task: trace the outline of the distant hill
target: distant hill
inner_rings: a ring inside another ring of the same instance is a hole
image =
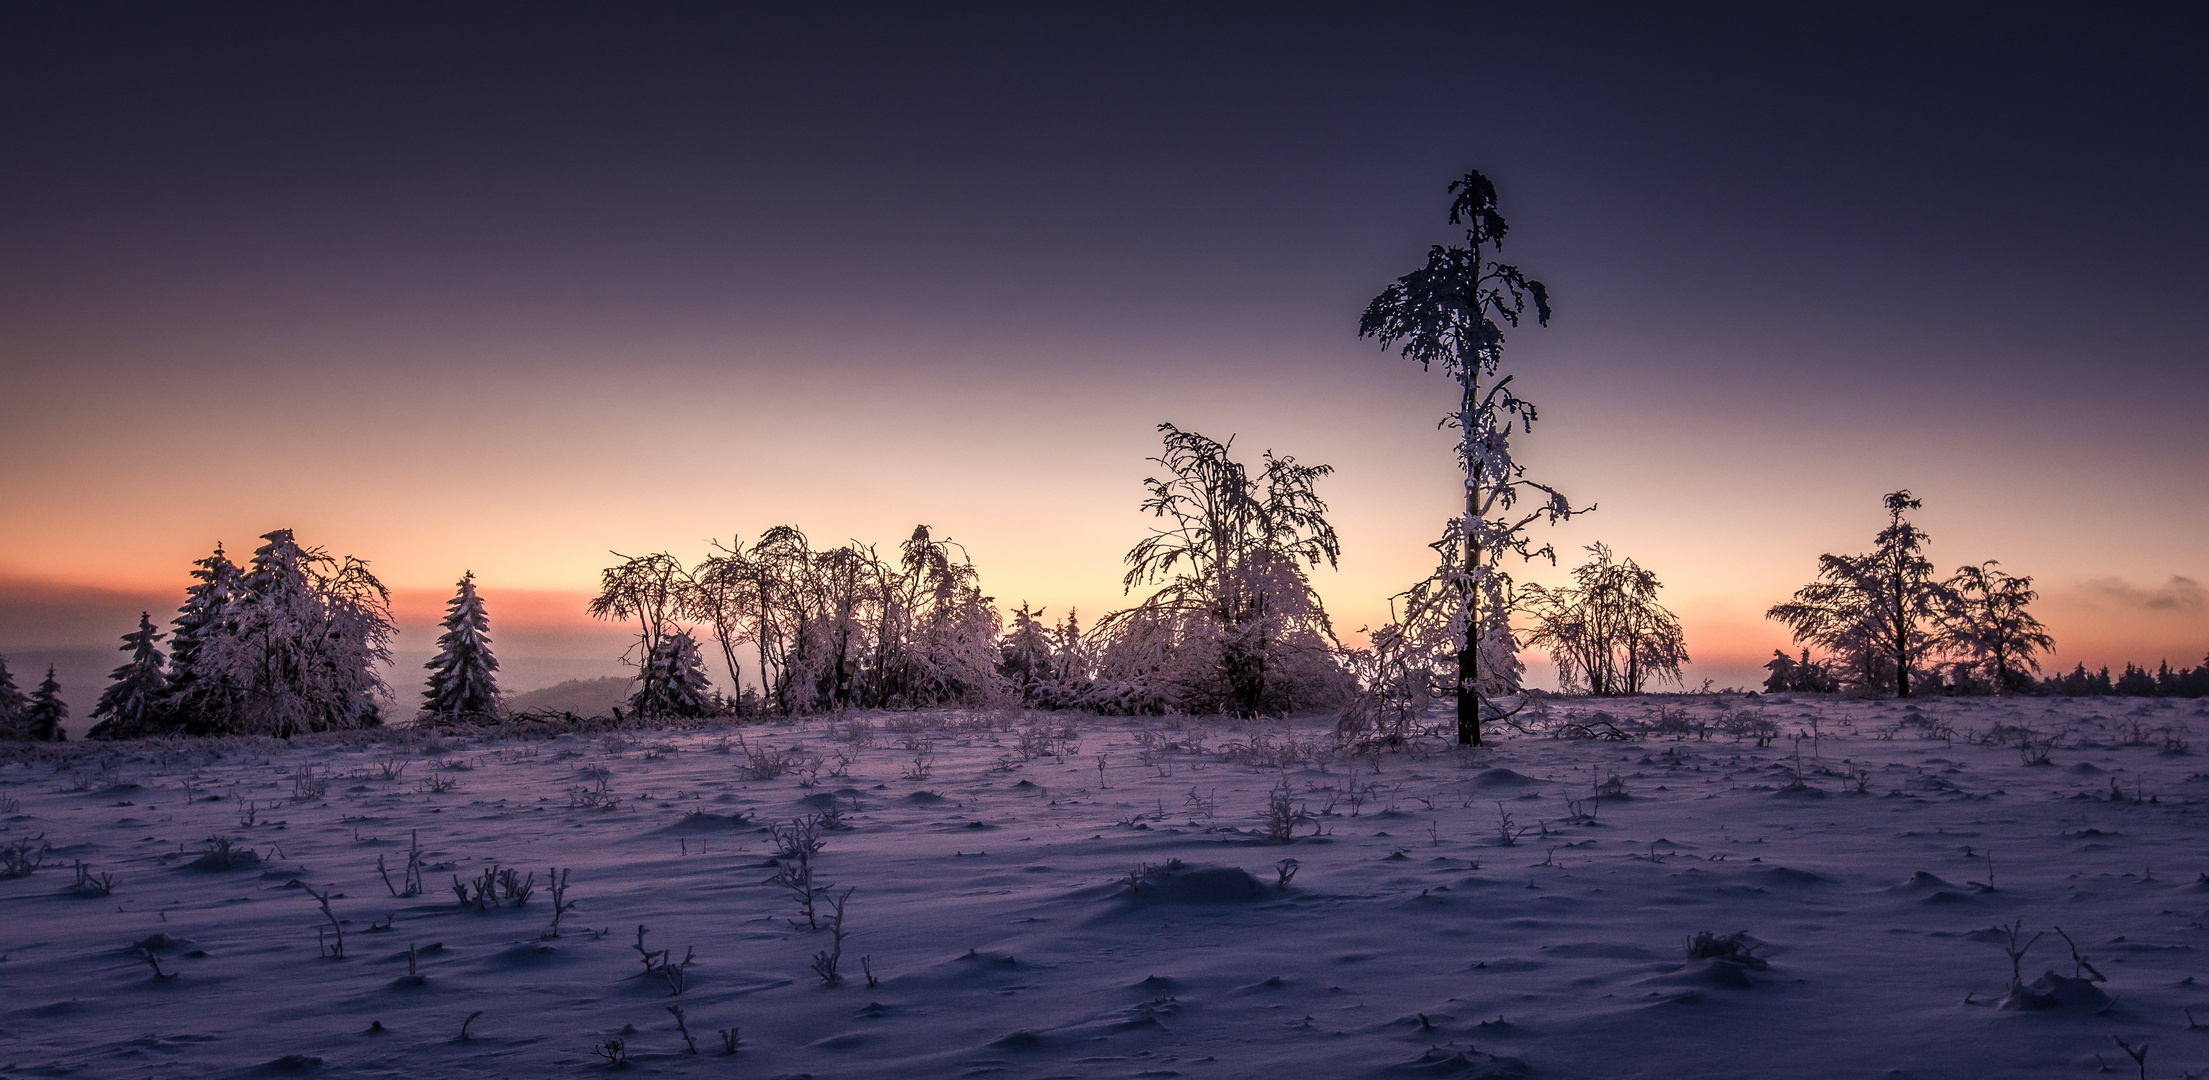
[[[541,711],[566,712],[588,717],[610,715],[614,706],[625,702],[631,692],[632,680],[624,677],[603,677],[594,679],[570,680],[545,688],[508,696],[502,702],[508,712]]]

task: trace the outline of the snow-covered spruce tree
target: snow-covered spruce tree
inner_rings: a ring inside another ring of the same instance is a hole
[[[0,739],[23,738],[23,720],[29,705],[29,699],[18,687],[4,657],[0,657]]]
[[[160,721],[167,684],[164,655],[157,646],[162,635],[150,621],[150,613],[142,612],[138,630],[123,636],[123,651],[130,652],[130,659],[111,672],[111,682],[87,718],[98,721],[85,735],[91,739],[120,739],[150,734]]]
[[[1526,644],[1548,650],[1558,666],[1561,688],[1583,687],[1593,696],[1635,695],[1652,679],[1677,684],[1681,681],[1681,666],[1689,661],[1680,620],[1656,600],[1660,580],[1630,559],[1616,560],[1607,545],[1598,542],[1587,548],[1593,558],[1572,571],[1573,585],[1555,588],[1529,584],[1520,595],[1521,608],[1531,614],[1533,625]]]
[[[1124,590],[1152,584],[1158,588],[1135,607],[1110,613],[1093,630],[1105,644],[1098,658],[1101,679],[1158,692],[1180,711],[1273,716],[1339,699],[1346,685],[1331,624],[1304,568],[1336,564],[1340,548],[1314,484],[1333,470],[1268,452],[1256,477],[1229,456],[1232,438],[1225,444],[1165,423],[1163,455],[1151,460],[1166,469],[1165,476],[1148,478],[1141,508],[1166,521],[1128,553]]]
[[[688,630],[678,630],[663,636],[640,674],[639,688],[629,701],[632,709],[638,717],[657,719],[710,717],[718,710],[703,665],[702,656],[695,639]]]
[[[1767,617],[1790,627],[1797,642],[1820,647],[1844,661],[1844,677],[1864,693],[1891,691],[1902,697],[1911,696],[1913,675],[1937,642],[1929,630],[1950,603],[1949,593],[1922,552],[1929,536],[1905,518],[1907,512],[1921,508],[1922,502],[1903,489],[1883,497],[1891,523],[1877,535],[1873,552],[1858,556],[1821,554],[1817,579],[1796,592],[1791,600],[1768,608]]]
[[[475,722],[496,720],[500,694],[494,677],[499,665],[491,650],[487,617],[469,571],[458,582],[456,595],[449,603],[436,656],[425,665],[429,672],[422,713],[448,722]]]
[[[22,725],[22,737],[35,741],[64,741],[66,737],[62,725],[68,716],[68,708],[60,697],[60,688],[51,664],[44,679],[32,693],[24,713]]]
[[[161,706],[162,724],[194,730],[219,730],[227,726],[235,700],[234,690],[219,671],[204,669],[199,658],[204,641],[230,630],[230,605],[243,593],[242,571],[229,560],[219,542],[211,555],[194,562],[186,598],[172,622],[167,686]]]
[[[1012,611],[1009,631],[1000,643],[999,673],[1009,681],[1027,703],[1034,704],[1038,695],[1056,684],[1055,653],[1052,631],[1038,618],[1045,612],[1030,609],[1024,601]]]
[[[1959,684],[1981,683],[1996,695],[2031,690],[2040,667],[2036,654],[2052,650],[2053,640],[2044,627],[2027,609],[2037,597],[2030,577],[2017,577],[2000,570],[1998,561],[1988,560],[1982,564],[1963,566],[1944,584],[1940,620],[1943,651],[1957,658]]]
[[[1537,519],[1559,522],[1578,512],[1559,491],[1526,478],[1508,445],[1514,427],[1530,432],[1537,410],[1510,390],[1513,376],[1500,374],[1505,324],[1515,328],[1529,312],[1544,326],[1552,313],[1546,287],[1512,266],[1486,258],[1488,248],[1499,250],[1507,229],[1492,182],[1477,170],[1452,183],[1449,223],[1466,228],[1463,245],[1433,245],[1425,266],[1398,279],[1369,304],[1358,331],[1430,369],[1437,364],[1460,385],[1459,407],[1443,423],[1459,429],[1458,466],[1464,478],[1463,509],[1436,546],[1443,560],[1435,575],[1396,599],[1406,611],[1392,637],[1401,647],[1426,646],[1446,637],[1456,660],[1454,676],[1445,680],[1455,696],[1459,742],[1477,745],[1483,716],[1507,715],[1492,702],[1517,691],[1520,667],[1509,621],[1514,598],[1511,578],[1499,562],[1507,552],[1524,558],[1555,557],[1547,545],[1535,550],[1525,529]],[[1519,512],[1517,502],[1527,493],[1540,496],[1538,510]],[[1446,613],[1440,635],[1432,623]]]
[[[394,631],[388,608],[388,592],[357,557],[334,558],[319,548],[301,548],[290,529],[280,529],[265,535],[240,583],[241,592],[229,605],[222,630],[202,638],[195,667],[203,677],[224,679],[234,702],[224,715],[198,713],[186,720],[187,731],[288,736],[304,732],[377,726],[382,722],[378,700],[389,692],[378,669],[389,662],[388,642]]]

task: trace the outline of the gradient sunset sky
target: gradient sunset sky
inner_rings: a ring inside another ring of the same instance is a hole
[[[221,540],[241,556],[271,527],[364,559],[398,591],[408,666],[430,649],[430,621],[463,569],[477,573],[514,689],[615,668],[619,629],[587,624],[581,606],[610,550],[703,556],[709,542],[794,522],[820,543],[899,540],[920,522],[965,544],[1000,603],[1111,610],[1160,420],[1337,468],[1323,484],[1345,557],[1316,583],[1345,633],[1383,617],[1385,598],[1423,575],[1453,496],[1449,384],[1354,335],[1365,302],[1450,235],[1445,184],[1475,166],[1496,179],[1512,229],[1506,256],[1552,287],[1556,321],[1513,334],[1506,362],[1543,413],[1520,459],[1596,512],[1550,533],[1567,565],[1598,539],[1660,574],[1696,661],[1689,680],[1751,685],[1785,632],[1761,613],[1811,577],[1818,553],[1868,548],[1885,491],[1913,489],[1941,568],[1992,558],[2039,583],[2059,666],[2200,661],[2209,648],[2209,229],[2203,15],[1888,10],[1464,4],[1323,12],[1120,6],[11,5],[0,11],[0,644],[17,671],[59,656],[80,717],[139,608],[174,609],[190,562]]]

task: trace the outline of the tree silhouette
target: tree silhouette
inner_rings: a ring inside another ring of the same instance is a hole
[[[1448,629],[1457,651],[1455,694],[1460,743],[1478,744],[1482,714],[1492,698],[1517,691],[1517,668],[1510,628],[1511,580],[1497,562],[1506,551],[1528,558],[1555,556],[1547,546],[1534,551],[1524,529],[1539,517],[1559,522],[1577,512],[1560,492],[1525,478],[1508,445],[1514,427],[1530,432],[1537,410],[1509,388],[1513,376],[1499,375],[1506,325],[1516,328],[1529,313],[1545,327],[1551,314],[1547,288],[1515,267],[1485,258],[1487,248],[1499,250],[1507,229],[1492,181],[1475,170],[1451,184],[1450,224],[1466,228],[1463,245],[1433,245],[1425,266],[1396,280],[1369,304],[1358,331],[1430,369],[1437,364],[1461,386],[1459,408],[1443,422],[1460,430],[1459,467],[1464,477],[1463,513],[1444,533],[1439,583],[1405,596],[1414,602],[1438,593],[1456,598]],[[1542,495],[1540,508],[1528,514],[1514,509],[1522,494]]]
[[[1818,646],[1851,660],[1850,668],[1867,688],[1880,688],[1890,676],[1898,697],[1911,695],[1913,669],[1923,660],[1934,642],[1927,630],[1949,605],[1949,595],[1922,552],[1928,536],[1905,518],[1906,512],[1921,508],[1922,502],[1904,490],[1885,495],[1883,502],[1891,520],[1876,537],[1874,551],[1860,556],[1820,555],[1818,577],[1788,601],[1769,608],[1766,616],[1789,626],[1796,641]]]
[[[138,631],[123,636],[123,650],[132,653],[129,661],[113,670],[110,683],[87,718],[100,721],[85,734],[92,739],[123,738],[146,734],[160,714],[160,706],[167,687],[163,653],[156,647],[161,635],[150,621],[149,613],[142,612]]]
[[[499,693],[494,675],[499,665],[490,648],[487,615],[474,586],[472,572],[466,572],[460,581],[442,624],[444,632],[438,640],[439,653],[424,666],[431,672],[424,693],[423,712],[450,720],[493,717],[497,713]]]

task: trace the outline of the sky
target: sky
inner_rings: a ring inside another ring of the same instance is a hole
[[[1885,491],[1911,489],[1942,568],[1990,559],[2036,580],[2057,666],[2199,661],[2209,650],[2209,431],[2198,420],[2209,383],[2202,13],[1456,4],[1369,11],[1126,5],[69,5],[0,6],[0,563],[0,648],[15,668],[60,661],[80,716],[138,609],[174,609],[191,559],[278,527],[369,563],[396,592],[404,663],[428,654],[435,614],[463,570],[478,575],[512,689],[616,670],[622,634],[581,614],[610,551],[703,557],[709,544],[796,523],[818,542],[896,542],[921,523],[964,544],[998,600],[1094,616],[1121,604],[1122,557],[1149,527],[1137,508],[1161,421],[1336,468],[1321,486],[1345,550],[1314,582],[1344,632],[1380,621],[1388,596],[1423,576],[1454,495],[1449,382],[1355,336],[1364,304],[1450,233],[1447,182],[1475,167],[1495,179],[1512,229],[1504,255],[1550,286],[1557,318],[1512,334],[1505,364],[1542,411],[1519,459],[1595,512],[1546,533],[1563,558],[1521,576],[1555,582],[1597,540],[1657,573],[1688,634],[1689,684],[1752,685],[1785,632],[1761,613],[1812,577],[1817,554],[1869,548]]]

